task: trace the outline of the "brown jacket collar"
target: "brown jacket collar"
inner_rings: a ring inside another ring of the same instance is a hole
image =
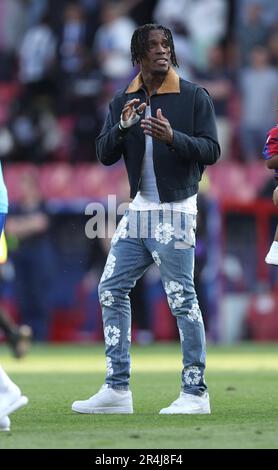
[[[170,67],[166,77],[159,89],[157,90],[157,94],[174,93],[180,93],[180,88],[179,77],[178,75],[172,67]],[[130,84],[125,92],[126,94],[131,93],[133,93],[137,91],[142,87],[143,83],[141,72],[133,79],[133,80]]]

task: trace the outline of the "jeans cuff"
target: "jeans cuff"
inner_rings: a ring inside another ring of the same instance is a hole
[[[119,390],[128,391],[129,389],[129,387],[128,386],[124,386],[118,385],[106,384],[109,386],[107,387],[115,390]]]

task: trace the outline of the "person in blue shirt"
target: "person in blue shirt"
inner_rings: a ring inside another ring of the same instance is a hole
[[[0,226],[1,234],[3,229],[5,221],[5,218],[8,211],[8,199],[7,190],[4,182],[1,163],[0,161]]]
[[[0,308],[0,329],[2,329],[4,333],[8,343],[12,350],[13,354],[16,358],[20,358],[24,356],[28,351],[31,343],[32,333],[31,328],[27,325],[16,325],[8,315],[4,312],[3,308]],[[8,196],[6,186],[4,182],[1,163],[0,161],[0,237],[2,237],[2,233],[4,229],[5,221],[8,210]],[[3,239],[1,239],[1,243],[5,243]],[[0,263],[5,262],[4,258]]]
[[[10,414],[28,403],[28,398],[25,396],[23,396],[19,388],[8,376],[2,367],[0,365],[0,431],[10,431],[10,421],[9,416]],[[8,199],[7,190],[4,182],[1,164],[0,161],[0,237],[4,229],[5,221],[8,210]],[[1,327],[1,320],[0,325]]]

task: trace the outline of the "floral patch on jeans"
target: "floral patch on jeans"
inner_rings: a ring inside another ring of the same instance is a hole
[[[105,306],[111,306],[113,304],[114,300],[114,298],[111,292],[112,291],[106,290],[105,291],[101,293],[100,298],[100,303]]]
[[[198,385],[200,382],[202,378],[202,374],[200,369],[196,366],[193,366],[186,368],[184,372],[184,380],[186,384],[191,385]]]
[[[154,261],[157,266],[160,266],[161,262],[161,260],[157,251],[156,250],[151,253],[152,255],[152,257]]]
[[[109,346],[114,346],[119,343],[120,333],[120,329],[115,326],[107,325],[104,330],[105,343]]]
[[[167,245],[173,238],[174,231],[174,227],[169,223],[163,223],[165,224],[159,223],[156,228],[155,231],[155,238],[159,243]]]
[[[114,271],[115,266],[116,258],[111,252],[108,256],[104,270],[101,279],[100,283],[101,282],[111,277]]]
[[[196,303],[197,304],[193,304],[191,309],[188,314],[188,320],[189,318],[192,322],[194,321],[198,321],[199,323],[203,323],[202,315],[198,304]]]
[[[122,238],[127,238],[128,234],[127,226],[128,224],[128,220],[127,216],[124,215],[119,223],[115,233],[112,238],[111,243],[113,245],[115,245],[121,237]]]
[[[114,371],[113,372],[112,361],[111,357],[107,356],[106,358],[107,374],[108,377],[112,375],[113,375]]]
[[[174,281],[169,281],[171,282],[165,283],[165,290],[170,308],[174,309],[176,308],[180,308],[184,302],[185,298],[180,295],[183,293],[183,288],[182,284],[179,283]]]
[[[184,342],[184,336],[183,331],[179,328],[180,341],[183,342]]]

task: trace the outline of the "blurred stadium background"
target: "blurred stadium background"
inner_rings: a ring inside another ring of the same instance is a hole
[[[26,323],[33,327],[35,341],[68,342],[96,342],[102,339],[101,313],[97,298],[97,286],[107,251],[107,240],[89,240],[85,234],[86,217],[85,208],[89,202],[98,201],[107,205],[107,194],[117,194],[119,203],[128,200],[128,189],[123,162],[107,169],[96,162],[94,140],[100,130],[110,99],[116,90],[127,83],[137,72],[131,65],[129,49],[131,35],[136,26],[148,22],[158,22],[170,27],[174,34],[180,76],[204,85],[213,97],[222,152],[221,161],[206,170],[199,198],[199,222],[196,255],[196,284],[209,342],[231,343],[241,340],[278,341],[278,295],[277,268],[266,265],[264,259],[274,235],[278,215],[270,199],[275,185],[272,172],[267,170],[261,154],[267,131],[277,123],[278,71],[278,4],[276,0],[125,0],[114,1],[94,0],[0,0],[0,154],[10,198],[10,211],[6,230],[9,249],[9,260],[0,270],[0,307],[11,315],[18,324]],[[154,266],[146,275],[132,294],[134,340],[141,344],[178,339],[175,323],[169,311],[158,273]],[[28,217],[38,215],[39,231],[34,232],[28,225]]]

